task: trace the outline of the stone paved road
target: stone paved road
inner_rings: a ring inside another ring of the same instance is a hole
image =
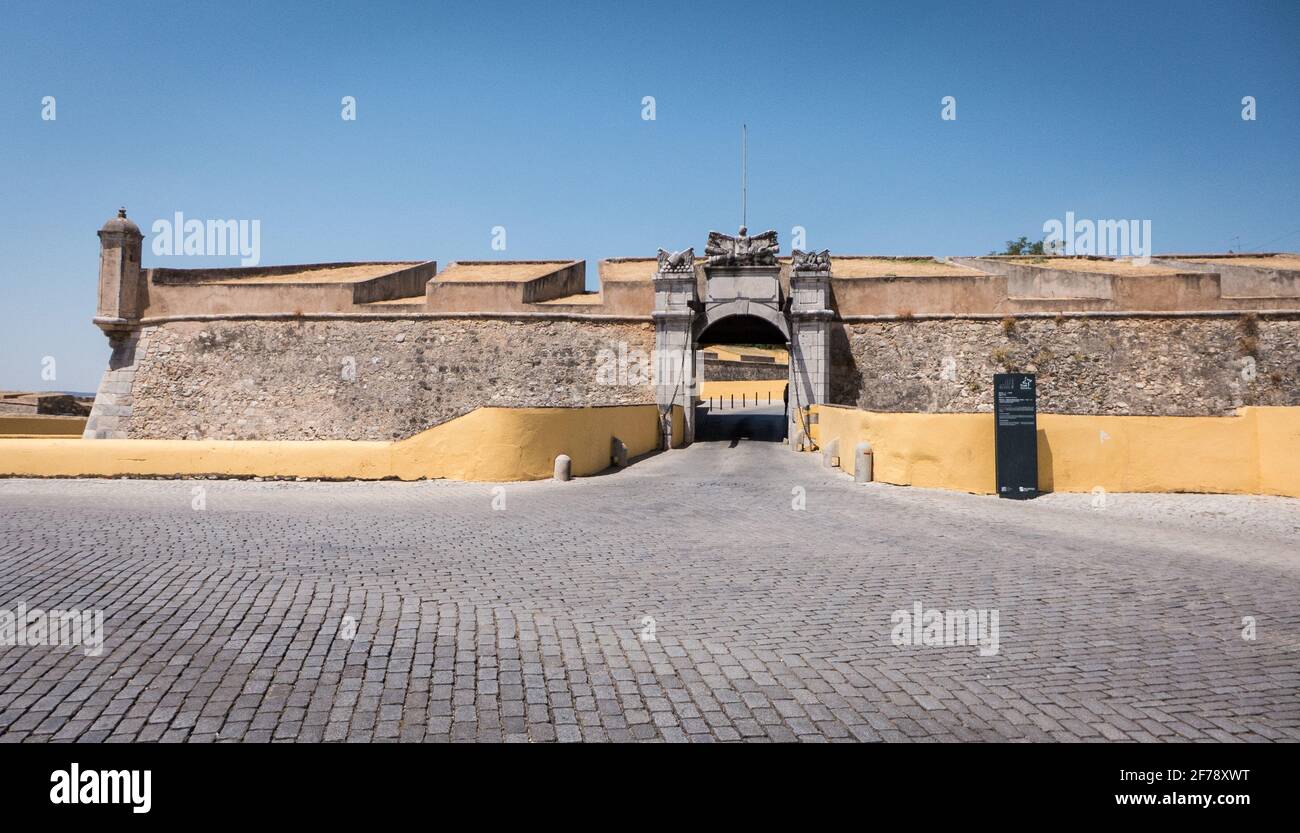
[[[622,472],[563,484],[285,483],[165,481],[0,481],[0,607],[101,608],[106,612],[106,651],[97,659],[68,648],[0,647],[0,740],[702,740],[1205,740],[1300,739],[1300,502],[1267,498],[1111,495],[1105,510],[1092,510],[1089,495],[1052,495],[1027,504],[928,490],[858,485],[781,446],[743,441],[708,443],[647,459]],[[1000,652],[984,658],[975,646],[894,646],[890,614],[917,602],[928,608],[998,610]],[[1257,616],[1257,639],[1241,639],[1242,616]],[[657,640],[642,641],[647,616]]]

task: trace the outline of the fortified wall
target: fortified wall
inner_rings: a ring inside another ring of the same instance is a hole
[[[655,291],[672,292],[687,317],[711,304],[708,264],[691,259],[617,258],[599,263],[599,290],[586,291],[584,261],[496,262],[370,262],[225,269],[146,269],[141,265],[142,233],[122,212],[102,228],[97,323],[109,337],[113,352],[87,426],[87,438],[399,440],[482,407],[576,407],[665,403],[645,368],[665,330]],[[839,404],[872,411],[975,412],[991,410],[991,375],[1007,369],[1040,373],[1040,410],[1049,414],[1222,415],[1244,405],[1300,405],[1300,256],[1279,254],[1250,256],[1180,255],[1143,265],[1101,258],[895,258],[829,255],[791,291],[791,259],[778,257],[770,267],[778,282],[766,314],[805,315],[808,323],[791,347],[791,369],[816,382],[806,404]],[[749,302],[739,298],[712,306],[719,317],[746,318]],[[795,297],[804,285],[825,287],[803,314]],[[742,267],[725,273],[738,287],[747,279]],[[808,363],[818,349],[826,353],[825,367]]]
[[[387,440],[404,438],[481,407],[572,407],[653,403],[649,385],[603,385],[592,370],[610,342],[631,345],[649,355],[655,338],[650,323],[626,323],[565,318],[494,318],[316,319],[303,317],[284,320],[177,321],[147,329],[136,366],[128,431],[133,438],[298,440],[303,439]]]
[[[1245,405],[1300,405],[1300,256],[1280,255],[1197,257],[1197,268],[1183,268],[1184,259],[1155,260],[1148,266],[1098,257],[957,258],[947,265],[925,260],[844,259],[832,282],[839,316],[832,330],[830,403],[878,411],[929,412],[990,412],[989,380],[995,372],[1019,371],[1039,373],[1040,410],[1045,413],[1131,415],[1226,415]]]

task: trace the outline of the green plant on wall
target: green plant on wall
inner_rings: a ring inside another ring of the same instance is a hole
[[[1032,255],[1041,256],[1045,255],[1044,241],[1032,242],[1032,244],[1026,236],[1022,236],[1016,240],[1006,240],[1004,252],[993,251],[989,253],[992,255],[1008,255],[1013,256]]]

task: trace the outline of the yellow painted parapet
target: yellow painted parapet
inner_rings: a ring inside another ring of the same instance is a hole
[[[1259,493],[1300,497],[1300,408],[1270,407],[1246,408],[1255,418],[1259,460]]]
[[[551,478],[556,455],[568,454],[573,476],[590,475],[609,467],[612,437],[617,437],[627,445],[629,458],[648,453],[658,446],[658,409],[653,405],[580,408],[482,408],[398,442],[321,441],[220,441],[13,439],[0,440],[0,476],[70,477],[81,476],[172,476],[197,475],[412,480],[430,478],[499,482]],[[680,445],[684,430],[684,415],[678,406],[673,413],[673,445]]]
[[[85,417],[45,415],[39,416],[4,415],[0,417],[0,438],[55,436],[80,437],[84,431],[87,420]]]
[[[1248,407],[1231,417],[1167,417],[1040,414],[1038,434],[1039,481],[1042,491],[1087,492],[1099,487],[1111,492],[1182,492],[1266,494],[1300,497],[1300,407]],[[838,406],[816,405],[817,422],[812,433],[821,447],[838,437],[842,468],[851,474],[855,468],[854,447],[864,439],[872,445],[875,481],[993,494],[995,490],[994,426],[992,414],[928,414],[867,412]]]

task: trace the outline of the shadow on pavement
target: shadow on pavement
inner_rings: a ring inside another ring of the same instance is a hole
[[[780,442],[784,437],[786,418],[782,406],[716,411],[700,410],[696,440],[706,442],[729,441],[731,447],[736,447],[742,439],[763,442]]]

